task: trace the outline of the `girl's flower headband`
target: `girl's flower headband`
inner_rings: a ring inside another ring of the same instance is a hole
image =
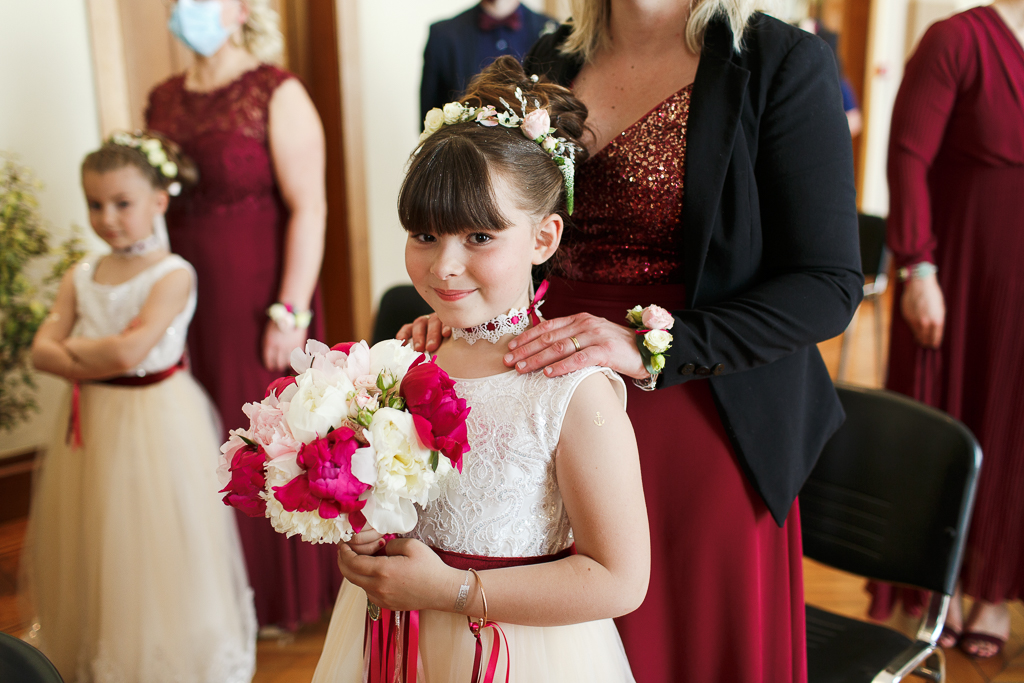
[[[468,107],[459,102],[446,103],[443,108],[433,108],[427,114],[424,121],[424,130],[420,137],[421,143],[444,126],[471,121],[490,127],[500,125],[506,128],[519,128],[525,137],[535,142],[552,157],[562,174],[566,190],[566,206],[568,214],[572,215],[574,204],[574,177],[575,145],[564,138],[554,136],[555,128],[550,127],[549,111],[540,107],[538,101],[534,100],[534,110],[527,113],[527,102],[520,88],[516,87],[515,94],[520,103],[522,116],[518,115],[503,98],[498,98],[507,109],[499,114],[493,105],[478,108]],[[530,76],[535,83],[538,76]]]
[[[178,175],[178,167],[176,163],[170,160],[160,140],[152,137],[148,137],[141,133],[132,134],[123,132],[112,134],[110,141],[117,145],[129,147],[140,151],[150,165],[154,167],[163,177],[173,181],[166,189],[171,196],[178,196],[182,188],[180,182],[174,180]]]

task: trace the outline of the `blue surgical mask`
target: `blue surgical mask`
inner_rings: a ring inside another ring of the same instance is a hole
[[[178,0],[172,12],[168,25],[169,29],[182,43],[195,52],[206,57],[213,56],[225,43],[232,34],[221,24],[222,6],[221,0]]]

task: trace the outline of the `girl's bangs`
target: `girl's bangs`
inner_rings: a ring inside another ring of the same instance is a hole
[[[398,205],[400,222],[407,232],[441,235],[456,235],[476,231],[501,231],[512,225],[499,209],[491,185],[490,174],[486,158],[472,142],[459,135],[444,135],[445,130],[427,139],[413,158],[399,196]]]

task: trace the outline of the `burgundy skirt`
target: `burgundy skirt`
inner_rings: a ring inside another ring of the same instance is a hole
[[[637,437],[653,547],[651,577],[646,599],[637,611],[616,620],[637,683],[786,683],[807,681],[802,573],[802,551],[798,508],[795,504],[784,527],[778,528],[764,503],[745,476],[725,432],[707,381],[696,380],[653,392],[640,391],[628,380],[628,413]],[[656,304],[672,310],[686,307],[683,285],[609,285],[552,279],[542,314],[549,319],[586,311],[624,325],[626,311],[634,306]]]

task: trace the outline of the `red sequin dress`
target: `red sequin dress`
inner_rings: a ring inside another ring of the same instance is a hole
[[[152,90],[146,115],[148,127],[172,139],[199,166],[200,184],[172,202],[166,217],[172,250],[188,260],[198,273],[198,303],[187,341],[192,372],[212,397],[226,431],[247,426],[248,421],[241,409],[245,402],[262,400],[267,385],[280,375],[263,368],[261,350],[267,307],[276,300],[282,273],[283,246],[288,214],[275,181],[268,143],[269,101],[278,86],[293,75],[270,65],[261,65],[221,88],[208,92],[193,92],[184,88],[184,74],[167,80]],[[296,628],[301,622],[316,621],[332,605],[340,580],[332,547],[312,546],[274,532],[268,520],[236,515],[260,623]],[[314,315],[310,336],[323,339],[322,315]],[[312,308],[318,313],[317,295]]]
[[[743,472],[725,432],[706,380],[696,380],[654,392],[644,392],[629,384],[628,410],[638,441],[652,541],[652,568],[649,590],[641,608],[616,621],[638,683],[737,683],[806,681],[800,526],[796,505],[781,530]],[[544,313],[548,319],[585,311],[623,324],[627,308],[655,303],[674,311],[685,307],[682,267],[682,214],[686,168],[686,133],[691,87],[675,93],[578,167],[575,224],[563,241],[564,259],[548,293]]]

